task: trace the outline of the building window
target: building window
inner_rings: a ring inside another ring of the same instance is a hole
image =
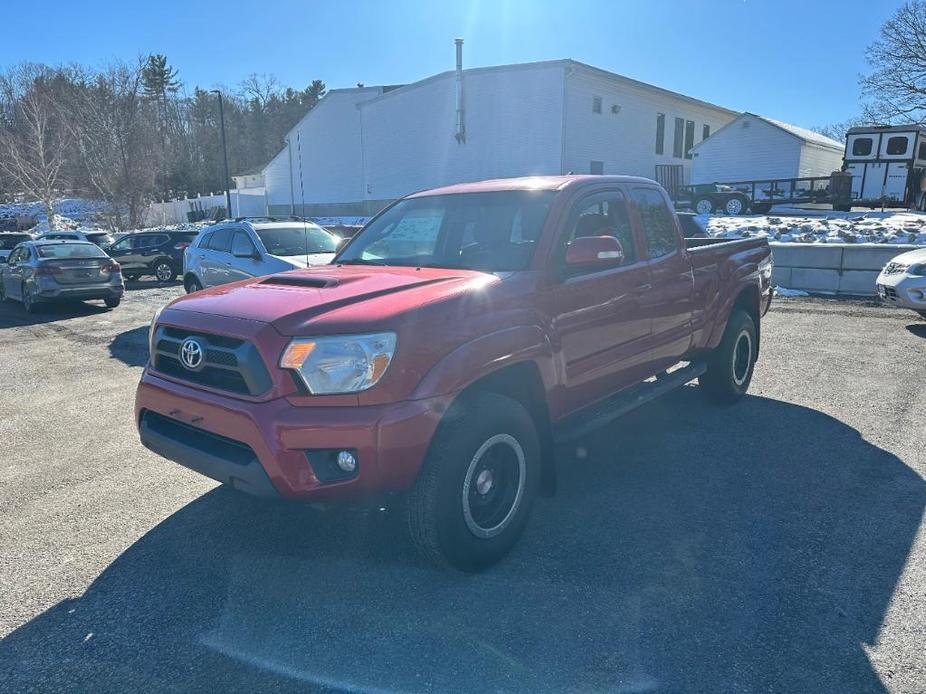
[[[655,153],[660,155],[664,153],[665,125],[665,114],[661,113],[657,113],[656,126],[656,134]]]
[[[702,141],[707,139],[710,135],[710,125],[706,124],[703,125],[702,134]]]
[[[684,155],[687,160],[692,158],[691,148],[694,146],[694,139],[695,125],[694,121],[686,121],[685,128],[685,134]]]
[[[680,118],[675,118],[674,127],[673,156],[676,158],[682,158],[684,153],[683,143],[684,133],[684,119]]]
[[[590,163],[590,173],[597,175],[602,175],[603,171],[604,163],[601,161],[592,160]]]
[[[602,113],[602,96],[594,96],[593,98],[592,109],[593,113],[600,114]]]

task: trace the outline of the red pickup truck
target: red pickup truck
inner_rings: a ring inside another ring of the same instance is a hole
[[[150,333],[150,358],[136,393],[136,419],[143,444],[161,455],[247,493],[315,503],[395,497],[402,502],[411,539],[426,557],[469,571],[487,567],[509,550],[523,531],[536,494],[555,489],[554,444],[577,436],[695,377],[706,394],[718,402],[733,402],[747,391],[759,351],[761,318],[770,306],[771,253],[765,240],[684,239],[665,191],[649,179],[613,176],[554,176],[468,183],[416,193],[386,208],[339,252],[332,264],[220,286],[176,299],[155,316]]]

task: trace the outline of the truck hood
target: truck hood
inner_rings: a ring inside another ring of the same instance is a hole
[[[220,286],[179,298],[169,306],[172,311],[188,311],[270,323],[283,335],[312,334],[321,324],[336,331],[391,328],[390,319],[409,312],[499,281],[497,276],[477,271],[400,267],[338,266],[327,265],[292,271]]]
[[[270,257],[297,268],[303,268],[311,266],[315,266],[328,264],[334,257],[335,253],[313,253],[305,255],[283,256],[268,254]]]
[[[921,263],[926,263],[926,248],[921,248],[903,253],[893,258],[891,262],[901,263],[905,265],[911,265]]]

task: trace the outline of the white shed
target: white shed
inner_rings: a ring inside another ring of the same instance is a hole
[[[844,148],[843,144],[813,131],[746,112],[692,148],[691,184],[724,183],[752,180],[776,179],[827,176],[841,167]]]

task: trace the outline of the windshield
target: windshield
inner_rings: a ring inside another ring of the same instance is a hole
[[[336,262],[347,264],[375,264],[423,267],[445,267],[491,271],[522,270],[528,267],[553,197],[551,191],[504,191],[500,192],[431,196],[403,200],[372,221],[337,258]]]
[[[0,235],[0,250],[11,250],[19,243],[29,240],[31,237],[25,234],[21,235],[7,234],[5,235]]]
[[[101,258],[106,257],[97,246],[87,243],[62,243],[64,244],[42,245],[37,247],[37,251],[40,258]]]
[[[269,254],[277,256],[289,256],[335,252],[338,239],[318,226],[309,224],[300,226],[262,229],[256,230],[257,234]]]

